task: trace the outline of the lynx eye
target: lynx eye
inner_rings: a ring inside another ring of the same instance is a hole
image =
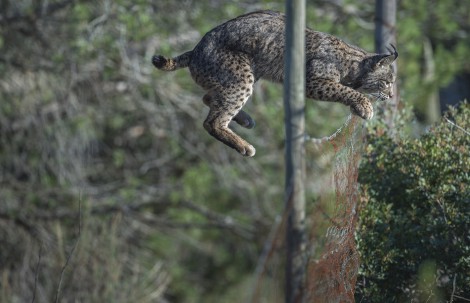
[[[387,88],[387,89],[392,87],[393,85],[393,83],[388,81],[381,81],[380,84],[380,86],[382,89]]]

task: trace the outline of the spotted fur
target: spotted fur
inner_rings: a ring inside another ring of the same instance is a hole
[[[254,83],[261,78],[282,84],[284,75],[285,25],[285,15],[271,11],[260,11],[240,16],[218,26],[207,33],[193,50],[173,58],[166,58],[159,55],[152,58],[154,66],[162,70],[168,71],[188,67],[195,82],[207,91],[203,101],[210,109],[203,127],[215,138],[238,151],[242,155],[252,157],[255,153],[255,148],[227,127],[232,120],[244,127],[251,128],[255,126],[255,122],[242,108],[252,94]],[[326,101],[338,102],[348,106],[354,114],[366,119],[373,118],[373,108],[366,94],[372,94],[382,100],[392,97],[392,89],[395,76],[391,63],[399,56],[395,48],[388,54],[369,53],[355,46],[346,43],[334,36],[306,28],[306,94],[308,98]]]

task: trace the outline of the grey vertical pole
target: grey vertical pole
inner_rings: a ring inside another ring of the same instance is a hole
[[[388,52],[386,48],[392,44],[396,45],[396,22],[397,0],[376,0],[375,36],[375,47],[377,53],[383,53]],[[389,102],[390,112],[384,117],[387,124],[390,128],[393,128],[393,117],[398,108],[399,97],[397,85],[396,81],[393,88],[394,96]],[[396,72],[397,70],[397,63],[396,61],[392,64]]]
[[[305,191],[304,187],[305,173],[305,151],[304,147],[305,129],[304,113],[305,105],[305,0],[287,0],[286,5],[287,22],[286,27],[286,42],[284,92],[285,123],[286,133],[286,173],[285,188],[286,210],[288,214],[286,237],[286,299],[286,303],[303,302],[305,295],[305,272],[306,268],[305,255],[306,242],[305,229]]]

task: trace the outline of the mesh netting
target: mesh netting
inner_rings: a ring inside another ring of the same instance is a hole
[[[307,277],[308,291],[311,301],[328,303],[339,302],[354,302],[354,292],[359,263],[359,258],[354,239],[354,233],[358,216],[358,193],[357,176],[362,144],[362,128],[358,118],[354,116],[339,135],[329,140],[334,149],[334,155],[333,176],[335,192],[334,209],[325,237],[326,241],[321,258],[309,263]]]
[[[362,146],[362,123],[360,119],[354,116],[350,115],[344,125],[336,131],[333,135],[319,139],[308,138],[307,144],[318,145],[326,153],[333,153],[330,175],[331,184],[320,195],[318,206],[309,210],[306,216],[314,218],[306,231],[309,239],[307,255],[308,259],[306,271],[306,302],[324,303],[345,302],[354,302],[354,293],[357,273],[359,266],[359,257],[355,243],[354,233],[358,217],[358,186],[357,181],[359,164]],[[283,213],[277,220],[267,241],[256,271],[256,280],[251,302],[284,302],[283,292],[285,240],[285,222],[288,216]],[[326,232],[320,235],[314,230],[326,225]],[[325,222],[318,222],[318,212],[323,212]],[[330,211],[322,210],[324,203],[329,204]],[[330,193],[334,188],[334,195]]]

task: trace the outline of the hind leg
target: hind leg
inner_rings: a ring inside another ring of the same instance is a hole
[[[241,110],[231,119],[234,121],[239,124],[239,125],[248,129],[249,129],[253,128],[256,124],[255,122],[249,114],[242,110]],[[212,97],[210,93],[207,93],[203,98],[203,103],[209,107],[212,101]]]
[[[232,120],[243,126],[250,128],[254,126],[254,121],[247,113],[241,110],[252,93],[255,79],[249,60],[243,53],[233,52],[215,49],[209,56],[202,52],[198,55],[193,56],[189,66],[191,74],[196,83],[209,92],[203,99],[204,103],[209,106],[210,110],[204,124],[205,129],[214,137],[225,144],[235,149],[244,156],[253,156],[255,153],[255,148],[227,127]]]
[[[228,146],[237,150],[242,155],[250,157],[254,156],[256,151],[254,147],[231,130],[228,126],[229,122],[239,114],[243,105],[244,105],[248,98],[246,95],[242,97],[231,94],[220,94],[211,95],[211,102],[209,103],[210,111],[204,123],[204,128],[214,137]]]

